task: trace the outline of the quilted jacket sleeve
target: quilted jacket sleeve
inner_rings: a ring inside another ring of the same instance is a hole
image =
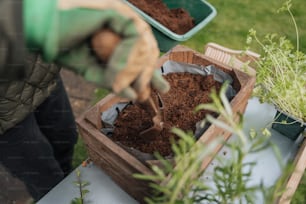
[[[22,0],[0,0],[0,82],[4,80],[13,80],[20,79],[24,76],[25,72],[25,60],[26,50],[24,40],[22,24]]]

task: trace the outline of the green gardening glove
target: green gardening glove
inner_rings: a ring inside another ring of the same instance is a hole
[[[159,52],[156,41],[152,33],[150,26],[126,5],[119,0],[24,0],[24,23],[27,46],[33,52],[40,52],[43,56],[44,60],[48,62],[56,62],[82,75],[88,80],[97,83],[103,87],[111,90],[115,93],[121,96],[142,101],[148,98],[151,86],[161,92],[165,92],[169,90],[169,85],[155,69],[155,64],[159,56]],[[121,40],[116,47],[108,61],[107,65],[100,63],[93,51],[90,43],[92,36],[104,27],[106,27],[121,36]]]

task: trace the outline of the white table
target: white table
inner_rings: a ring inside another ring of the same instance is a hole
[[[100,169],[93,164],[91,164],[86,167],[78,167],[81,173],[82,180],[90,182],[90,186],[86,187],[90,192],[86,196],[86,200],[91,204],[132,204],[139,203],[126,193],[116,184]],[[269,186],[275,182],[282,173],[280,168],[271,148],[270,148],[255,154],[250,155],[246,158],[246,162],[257,161],[253,174],[251,184],[259,183],[260,181],[264,181],[264,185]],[[245,124],[244,129],[247,133],[252,128],[259,130],[273,120],[276,111],[273,106],[266,104],[260,104],[256,98],[253,98],[249,100],[247,108],[244,115],[245,119]],[[77,180],[75,171],[74,171],[55,187],[36,204],[51,204],[55,203],[64,204],[69,204],[74,197],[79,197],[79,189],[72,183]],[[298,146],[302,139],[302,136],[295,141],[293,141],[285,137],[273,130],[271,130],[272,135],[271,140],[279,147],[284,163],[291,159],[297,154]],[[214,167],[219,163],[215,160],[213,160],[202,177],[207,179],[202,179],[207,183],[211,182],[208,175],[212,173]],[[229,151],[224,146],[219,153],[219,155],[225,158],[230,157],[230,154],[222,154]],[[236,136],[234,134],[228,141],[235,140]]]
[[[87,202],[91,204],[134,204],[139,203],[131,197],[126,193],[107,176],[106,174],[93,164],[92,163],[85,167],[80,166],[76,169],[79,169],[81,173],[81,178],[83,181],[87,181],[91,184],[85,188],[89,190],[89,193],[85,197]],[[37,204],[70,204],[71,200],[76,197],[79,197],[79,190],[77,186],[73,182],[77,180],[76,172],[74,171],[69,175],[40,200]]]

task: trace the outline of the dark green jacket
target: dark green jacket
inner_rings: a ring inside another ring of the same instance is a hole
[[[26,52],[22,26],[22,0],[0,0],[0,134],[3,134],[7,130],[20,122],[49,96],[50,92],[55,88],[55,82],[61,68],[53,64],[45,64],[38,55],[30,54]]]

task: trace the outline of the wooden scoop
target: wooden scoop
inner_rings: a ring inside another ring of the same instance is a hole
[[[144,102],[140,104],[140,107],[148,112],[152,118],[153,124],[152,126],[142,131],[139,135],[145,139],[152,139],[158,136],[162,130],[163,128],[163,104],[158,94],[159,103],[159,107],[157,109],[156,105],[153,100],[152,97],[150,97]]]

